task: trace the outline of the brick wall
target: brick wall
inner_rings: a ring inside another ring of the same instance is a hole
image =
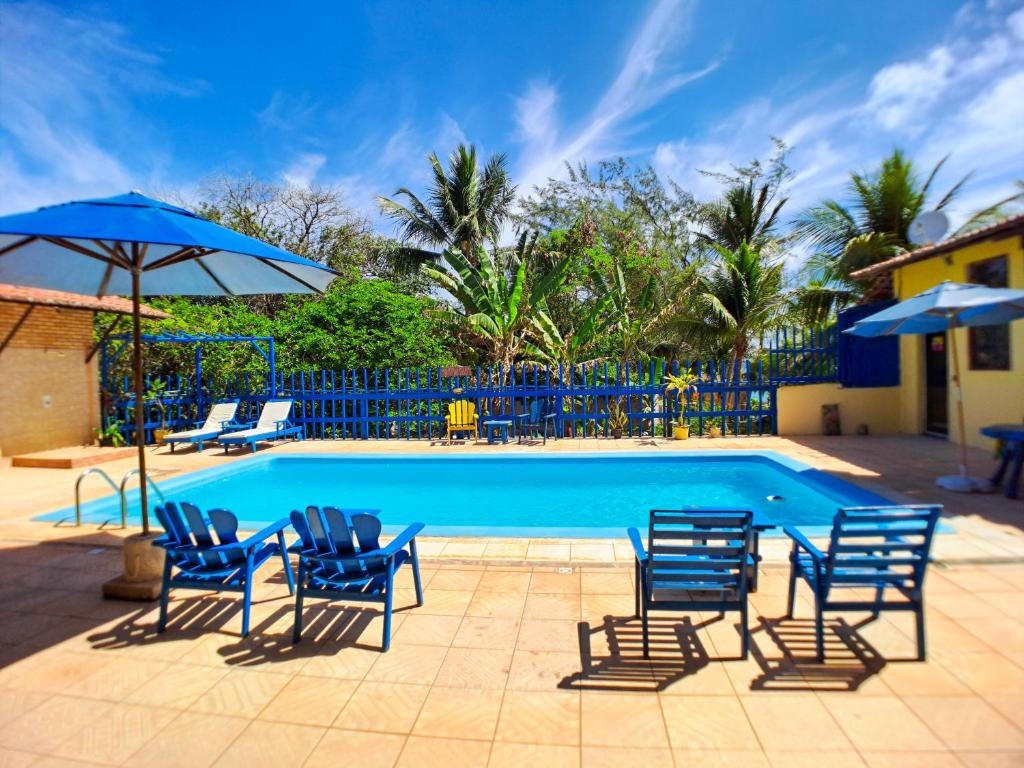
[[[87,364],[83,361],[92,343],[92,311],[36,306],[0,355],[0,455],[10,455],[94,442],[94,429],[99,423],[97,357]],[[0,340],[5,338],[25,311],[26,305],[0,302]]]

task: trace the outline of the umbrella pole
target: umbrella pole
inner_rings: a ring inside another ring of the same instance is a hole
[[[135,430],[138,453],[140,496],[142,515],[142,534],[149,534],[147,480],[145,458],[145,417],[143,403],[142,355],[140,311],[140,271],[136,268],[131,270],[132,280],[133,336],[133,371],[135,398]]]
[[[962,389],[960,378],[960,372],[955,327],[951,327],[949,333],[953,366],[953,381],[955,389],[960,461],[959,470],[962,477],[967,477],[967,452]]]

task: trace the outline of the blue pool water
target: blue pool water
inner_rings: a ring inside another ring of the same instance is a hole
[[[222,507],[234,511],[245,527],[256,528],[309,504],[355,509],[376,508],[388,529],[416,521],[426,522],[428,535],[461,535],[593,537],[622,536],[626,526],[645,527],[649,509],[689,506],[728,507],[760,511],[778,524],[820,529],[829,525],[839,506],[886,503],[879,496],[774,453],[763,451],[702,452],[657,454],[435,455],[382,456],[267,454],[157,482],[169,500],[191,501],[203,509]],[[110,497],[83,504],[83,518],[96,523],[120,517],[116,498]],[[56,520],[73,514],[73,509],[44,515],[41,519]],[[138,496],[128,496],[134,520],[138,520]]]

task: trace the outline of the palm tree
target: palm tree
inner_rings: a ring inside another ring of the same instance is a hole
[[[721,199],[701,206],[698,217],[705,230],[697,236],[705,244],[715,243],[733,251],[745,243],[759,250],[763,249],[772,238],[779,214],[788,198],[775,199],[775,189],[768,182],[755,189],[755,178],[749,178],[746,182],[735,184],[728,188]]]
[[[720,350],[730,356],[730,370],[734,369],[734,364],[745,359],[754,341],[780,322],[789,307],[784,289],[782,264],[768,260],[760,251],[745,242],[732,251],[714,242],[711,246],[715,257],[698,275],[685,310],[671,321],[671,327],[680,338],[702,350]]]
[[[524,352],[534,357],[543,354],[529,339],[540,316],[545,314],[545,300],[560,288],[566,276],[568,258],[561,259],[550,271],[536,277],[529,274],[530,252],[536,243],[536,234],[530,239],[524,232],[514,253],[496,255],[479,246],[472,261],[456,246],[445,250],[442,257],[449,269],[424,265],[421,271],[441,288],[451,294],[460,306],[449,311],[455,320],[469,327],[488,349],[492,361],[508,368]]]
[[[380,196],[376,199],[382,213],[396,222],[403,245],[399,255],[407,265],[439,262],[445,249],[457,248],[471,263],[486,242],[495,242],[509,216],[516,189],[508,177],[505,154],[493,154],[481,171],[478,165],[475,146],[460,144],[448,159],[448,168],[444,169],[435,152],[427,156],[433,175],[426,203],[406,187],[398,188],[394,198],[404,198],[404,202]]]
[[[911,160],[897,148],[885,159],[876,171],[869,173],[850,172],[849,199],[845,204],[832,199],[827,199],[801,213],[794,222],[793,234],[809,243],[817,256],[825,258],[823,264],[831,262],[833,274],[843,280],[852,272],[891,257],[913,245],[909,233],[910,224],[927,207],[932,184],[947,158],[940,159],[922,183]],[[951,203],[969,177],[969,173],[949,189],[931,208],[940,211]]]

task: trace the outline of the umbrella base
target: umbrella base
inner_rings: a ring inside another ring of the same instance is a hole
[[[957,474],[957,475],[942,476],[936,479],[936,485],[946,490],[963,493],[980,492],[984,493],[991,492],[994,488],[991,482],[986,479]]]

